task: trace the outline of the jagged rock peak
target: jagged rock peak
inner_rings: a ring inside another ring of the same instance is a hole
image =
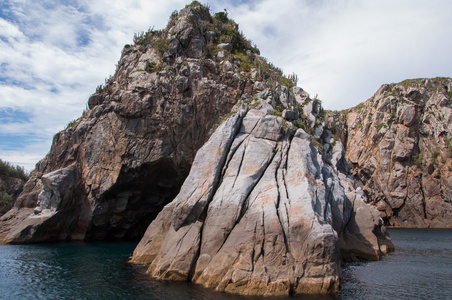
[[[0,241],[14,243],[72,240],[126,239],[143,237],[133,256],[133,262],[148,264],[151,276],[176,280],[190,280],[218,290],[251,295],[287,295],[293,293],[323,294],[336,292],[341,280],[340,259],[375,259],[394,249],[377,211],[366,204],[366,196],[350,175],[350,167],[345,160],[343,144],[328,128],[321,102],[296,86],[296,75],[285,77],[281,70],[268,63],[243,35],[225,13],[211,15],[205,7],[195,2],[173,15],[166,29],[137,34],[134,45],[125,47],[114,75],[89,98],[87,111],[64,130],[56,134],[50,152],[37,166],[12,209],[0,219]]]
[[[227,13],[221,12],[211,15],[208,8],[195,1],[178,12],[174,11],[166,28],[161,30],[150,29],[146,32],[135,34],[133,44],[124,46],[115,74],[106,81],[105,85],[100,85],[97,89],[97,94],[112,93],[118,88],[140,88],[144,86],[129,86],[130,82],[134,83],[140,77],[149,82],[144,88],[152,83],[160,82],[165,75],[176,76],[189,76],[191,68],[190,64],[193,60],[200,59],[205,63],[205,67],[218,69],[216,73],[225,75],[230,73],[237,74],[241,80],[247,79],[258,83],[253,89],[261,90],[282,85],[289,87],[296,85],[297,75],[285,76],[281,70],[259,55],[259,49],[238,30],[238,25],[233,20],[229,19]],[[95,96],[89,102],[90,108],[102,101],[102,97]],[[183,88],[183,84],[178,84],[176,88]],[[219,77],[212,79],[218,81]]]
[[[58,240],[135,239],[141,237],[147,226],[164,205],[174,198],[187,175],[197,150],[203,145],[220,121],[242,97],[247,103],[255,100],[248,95],[260,94],[275,105],[277,113],[282,114],[284,110],[309,97],[306,92],[294,87],[297,76],[285,77],[281,70],[268,63],[238,30],[238,25],[222,13],[211,15],[207,8],[195,2],[181,11],[173,13],[167,27],[163,30],[136,34],[133,45],[125,46],[115,72],[88,100],[88,110],[78,119],[68,124],[67,128],[55,135],[50,152],[36,166],[13,208],[1,220],[0,241],[16,243]]]
[[[423,78],[382,85],[372,98],[350,109],[329,114],[327,118],[328,124],[341,139],[346,147],[346,157],[352,168],[352,172],[360,185],[366,193],[370,203],[377,207],[386,223],[393,226],[416,227],[452,227],[452,148],[452,78]]]

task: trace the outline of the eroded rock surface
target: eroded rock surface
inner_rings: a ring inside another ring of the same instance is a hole
[[[212,129],[219,121],[223,115],[228,114],[242,94],[253,91],[255,82],[241,75],[240,61],[224,62],[212,60],[205,54],[209,39],[219,39],[218,34],[205,31],[202,26],[215,26],[207,8],[192,4],[173,17],[165,30],[158,31],[152,30],[135,36],[135,44],[125,46],[115,74],[89,98],[87,111],[64,130],[55,135],[50,153],[36,166],[13,208],[0,219],[0,241],[15,243],[62,240],[137,239],[141,237],[148,225],[161,209],[176,196],[189,170],[196,152],[206,141]],[[235,28],[236,39],[246,44],[239,44],[243,53],[248,45]],[[223,26],[237,26],[231,21],[225,20]]]
[[[88,112],[55,136],[51,151],[37,166],[12,209],[0,219],[0,242],[16,243],[73,240],[131,239],[144,236],[134,253],[133,262],[149,264],[149,272],[153,277],[175,280],[189,280],[217,290],[249,295],[323,294],[337,292],[341,277],[340,263],[342,259],[376,259],[393,248],[378,212],[366,204],[366,194],[355,184],[341,143],[328,128],[324,111],[317,99],[310,99],[308,94],[259,55],[258,50],[238,32],[238,26],[223,13],[211,16],[208,9],[194,1],[180,12],[173,14],[166,29],[136,35],[133,45],[125,46],[115,74],[88,99]]]
[[[335,143],[327,161],[314,145],[312,136],[283,119],[268,113],[273,107],[261,99],[256,107],[247,112],[246,104],[218,128],[210,139],[198,152],[189,175],[175,200],[168,204],[151,224],[133,254],[132,261],[136,263],[149,264],[148,272],[155,278],[178,280],[188,280],[216,290],[249,295],[327,294],[337,292],[341,277],[340,262],[342,258],[378,259],[381,254],[393,249],[377,211],[365,203],[365,196],[361,188],[356,188],[353,180],[346,172],[343,148],[340,142]]]
[[[352,168],[352,173],[365,192],[371,204],[378,209],[386,223],[393,226],[416,227],[452,227],[452,99],[452,78],[434,78],[409,80],[396,84],[383,85],[372,98],[354,108],[340,112],[334,112],[327,118],[329,125],[346,145],[346,157]]]

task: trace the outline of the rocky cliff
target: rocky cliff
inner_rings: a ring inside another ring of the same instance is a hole
[[[365,196],[361,189],[355,186],[353,178],[349,177],[342,144],[338,142],[332,145],[331,133],[321,125],[317,127],[322,137],[317,140],[282,117],[275,116],[271,101],[257,97],[250,105],[255,108],[248,110],[247,105],[242,105],[236,114],[223,123],[197,154],[189,175],[175,200],[168,204],[151,224],[134,253],[131,261],[150,265],[148,271],[153,277],[176,280],[189,280],[217,290],[250,295],[324,294],[338,292],[341,275],[340,264],[341,258],[351,258],[378,259],[381,254],[391,250],[393,246],[386,234],[379,213],[365,203]],[[322,156],[323,149],[330,148],[330,152]]]
[[[151,221],[164,205],[176,196],[183,181],[187,175],[196,152],[205,142],[211,130],[224,115],[228,114],[241,95],[259,87],[243,73],[249,60],[246,51],[252,55],[256,51],[237,30],[237,24],[226,18],[212,18],[207,8],[196,4],[172,15],[166,29],[158,31],[151,29],[135,36],[133,45],[125,45],[114,75],[90,97],[87,110],[81,118],[70,123],[66,129],[55,135],[51,149],[47,156],[37,164],[15,205],[0,221],[0,239],[6,242],[32,242],[58,240],[134,239],[140,238]],[[220,37],[224,43],[219,44],[227,50],[215,49],[215,54],[211,52],[214,40],[220,43]],[[219,61],[211,59],[214,55],[228,59]],[[265,60],[259,60],[260,65],[267,66]]]
[[[176,280],[190,280],[218,290],[253,295],[323,294],[337,291],[341,277],[340,264],[343,259],[375,259],[394,249],[378,212],[367,204],[366,194],[355,183],[346,160],[343,145],[328,128],[321,103],[296,86],[296,77],[286,78],[279,69],[268,63],[238,30],[238,26],[222,12],[212,16],[206,7],[194,2],[179,12],[174,12],[165,30],[136,34],[133,45],[125,46],[115,74],[89,98],[88,111],[55,136],[50,152],[37,166],[12,209],[0,219],[0,241],[18,243],[64,240],[131,239],[143,237],[131,261],[148,265],[152,277]]]
[[[334,132],[343,142],[346,148],[346,157],[351,166],[355,178],[366,194],[370,203],[378,209],[386,223],[393,226],[416,227],[452,227],[452,78],[434,78],[408,80],[395,84],[385,84],[367,101],[351,109],[328,114],[327,120],[330,128],[334,128]]]

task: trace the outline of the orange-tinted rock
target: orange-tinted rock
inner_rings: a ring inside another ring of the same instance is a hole
[[[161,279],[188,280],[216,290],[247,295],[273,296],[295,294],[326,294],[338,292],[341,278],[340,256],[346,259],[375,259],[394,249],[377,211],[365,203],[365,197],[360,188],[356,191],[354,182],[341,166],[345,164],[341,142],[334,145],[331,159],[334,163],[326,163],[312,141],[312,136],[275,116],[266,114],[272,108],[260,98],[260,104],[245,115],[247,108],[242,106],[237,113],[220,126],[205,145],[198,151],[189,175],[175,200],[168,205],[151,224],[135,251],[131,261],[136,263],[149,264],[148,273],[153,277]]]
[[[346,158],[351,163],[353,173],[372,204],[378,208],[386,223],[394,226],[417,227],[452,227],[452,101],[451,97],[452,79],[448,78],[406,80],[397,84],[383,85],[374,96],[365,102],[340,114],[334,113],[327,118],[330,127],[334,128],[346,146]]]

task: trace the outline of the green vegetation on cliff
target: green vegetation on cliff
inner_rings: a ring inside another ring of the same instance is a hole
[[[0,175],[8,176],[9,177],[18,178],[24,180],[28,180],[28,174],[24,169],[23,167],[19,166],[15,166],[8,162],[0,159]]]
[[[241,32],[237,23],[228,17],[227,11],[212,13],[208,5],[202,5],[197,1],[193,1],[180,11],[175,11],[171,14],[168,24],[164,29],[156,30],[152,27],[147,31],[135,33],[132,45],[124,45],[123,56],[133,53],[145,53],[152,47],[155,51],[156,57],[148,61],[145,66],[134,71],[145,71],[151,73],[158,73],[170,69],[173,64],[175,57],[180,56],[178,44],[185,43],[190,40],[198,46],[192,46],[200,50],[200,57],[192,53],[188,56],[216,61],[217,65],[227,61],[237,66],[241,74],[241,79],[252,79],[263,82],[272,89],[281,84],[289,88],[297,85],[298,78],[296,74],[285,75],[282,70],[271,63],[264,57],[260,56],[260,52],[256,45]],[[105,79],[105,83],[97,87],[96,93],[112,93],[113,78]],[[202,36],[201,41],[196,39],[192,40],[194,36]],[[217,55],[221,52],[223,56],[219,60]],[[188,21],[179,22],[183,19]]]
[[[6,211],[7,206],[13,201],[13,199],[11,195],[7,193],[2,194],[4,195],[0,195],[0,213],[5,213]]]
[[[23,167],[19,166],[15,166],[8,162],[0,159],[0,216],[12,207],[14,201],[22,190],[23,185],[28,179],[28,174]]]

